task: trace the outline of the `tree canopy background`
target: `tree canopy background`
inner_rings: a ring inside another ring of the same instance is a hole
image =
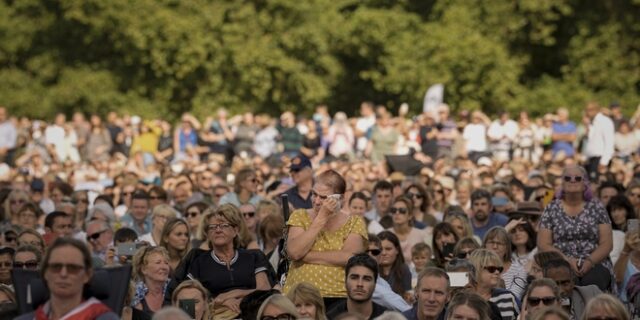
[[[188,110],[199,116],[211,114],[217,106],[236,111],[279,113],[284,110],[309,113],[317,103],[326,103],[332,111],[343,110],[353,116],[361,101],[369,99],[396,109],[401,102],[409,102],[413,114],[420,111],[425,90],[434,83],[445,84],[445,99],[453,108],[481,109],[487,112],[527,110],[535,116],[567,105],[576,115],[590,99],[606,105],[618,100],[629,113],[640,100],[640,0],[591,1],[585,0],[303,0],[107,0],[0,0],[0,103],[15,114],[47,118],[58,112],[80,111],[102,114],[112,110],[173,119]]]

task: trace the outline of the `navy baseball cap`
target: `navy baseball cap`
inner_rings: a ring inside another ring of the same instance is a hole
[[[291,162],[290,169],[292,171],[298,171],[303,169],[306,167],[312,168],[312,165],[310,161],[306,156],[302,155],[297,155],[299,156],[294,157]]]

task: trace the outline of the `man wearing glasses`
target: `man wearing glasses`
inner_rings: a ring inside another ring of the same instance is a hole
[[[113,232],[110,226],[103,221],[97,220],[87,223],[86,232],[87,236],[86,239],[92,254],[92,263],[94,267],[101,267],[105,265],[106,251],[113,242]]]

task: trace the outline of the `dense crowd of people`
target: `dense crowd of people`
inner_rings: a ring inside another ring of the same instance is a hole
[[[640,110],[628,120],[617,103],[606,108],[589,102],[575,124],[566,107],[533,120],[524,110],[512,121],[510,113],[500,112],[494,120],[479,111],[452,113],[447,104],[409,118],[404,109],[396,116],[385,107],[363,102],[358,116],[350,118],[342,111],[330,116],[327,106],[318,106],[310,119],[285,111],[279,119],[248,113],[232,116],[222,109],[203,121],[185,113],[177,124],[110,112],[104,121],[100,116],[75,113],[70,121],[61,113],[50,122],[13,116],[0,106],[0,313],[25,319],[395,319],[571,319],[582,320],[639,318],[640,310]],[[96,270],[131,265],[131,287],[121,310],[113,310],[86,290]],[[15,305],[28,303],[16,296],[15,269],[37,270],[49,292],[47,300],[33,307],[34,312],[18,316]]]

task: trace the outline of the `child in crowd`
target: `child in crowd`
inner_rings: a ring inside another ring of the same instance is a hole
[[[432,250],[430,246],[425,243],[417,243],[412,247],[411,252],[411,261],[410,265],[409,265],[412,277],[412,288],[415,288],[417,281],[417,275],[425,268],[429,266],[433,266],[431,261],[432,255]]]

